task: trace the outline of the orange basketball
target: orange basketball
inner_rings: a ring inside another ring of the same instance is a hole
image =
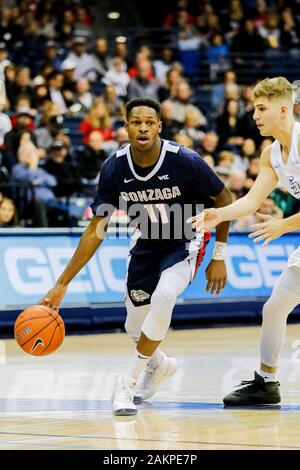
[[[17,342],[22,349],[29,354],[38,356],[53,353],[61,344],[65,335],[65,330],[64,323],[60,315],[56,311],[49,307],[41,305],[34,305],[21,312],[15,322],[14,331],[14,335]]]

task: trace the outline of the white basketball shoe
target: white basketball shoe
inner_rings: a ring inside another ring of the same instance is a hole
[[[149,365],[144,369],[139,378],[134,392],[134,400],[137,404],[143,400],[146,400],[153,396],[157,390],[160,384],[172,376],[176,372],[178,365],[177,361],[173,358],[165,355],[159,365],[154,369]]]
[[[115,387],[112,399],[113,403],[112,405],[114,416],[128,416],[137,414],[137,408],[133,401],[136,381],[130,376],[123,375],[118,377]]]

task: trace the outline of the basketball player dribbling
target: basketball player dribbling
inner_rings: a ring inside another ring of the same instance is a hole
[[[134,400],[144,400],[153,396],[160,384],[173,375],[177,367],[177,361],[162,352],[158,345],[165,337],[170,324],[172,313],[177,297],[192,281],[203,257],[210,234],[203,235],[193,232],[186,222],[185,209],[190,206],[190,216],[196,215],[196,204],[204,204],[210,198],[214,199],[216,207],[221,207],[233,201],[229,191],[215,173],[197,153],[173,142],[160,139],[161,124],[159,103],[149,99],[137,98],[126,105],[126,128],[131,142],[105,161],[101,170],[97,195],[92,206],[94,216],[84,233],[72,258],[53,288],[45,296],[40,303],[58,308],[72,279],[89,260],[103,241],[108,221],[107,213],[111,213],[115,207],[125,207],[128,214],[135,207],[143,215],[132,237],[127,277],[126,307],[127,311],[125,329],[137,344],[130,365],[123,375],[118,378],[113,397],[113,411],[115,415],[133,415],[138,412]],[[230,223],[226,222],[217,227],[214,254],[206,270],[207,285],[205,290],[218,294],[226,286],[226,269],[224,261],[225,247]],[[185,231],[178,235],[183,226],[189,229],[191,237],[187,236]],[[176,213],[173,218],[171,211],[176,205]],[[157,233],[155,237],[149,234]]]
[[[188,220],[197,231],[209,230],[221,223],[254,213],[279,182],[296,198],[300,200],[300,124],[294,121],[293,110],[294,96],[292,84],[283,77],[276,77],[271,79],[267,78],[257,84],[253,90],[252,98],[254,105],[254,119],[262,136],[272,136],[275,140],[272,144],[265,148],[261,155],[259,173],[253,185],[247,195],[226,207],[222,208],[204,210],[202,214]],[[238,406],[262,404],[275,404],[281,401],[279,386],[276,376],[280,354],[284,343],[287,318],[289,314],[300,301],[300,246],[290,255],[287,265],[276,282],[270,297],[263,307],[263,317],[260,347],[260,371],[254,373],[254,380],[241,383],[242,387],[226,396],[223,401],[226,406]],[[280,220],[268,215],[259,215],[261,223],[253,225],[254,232],[248,236],[254,239],[254,243],[262,241],[264,246],[286,233],[300,228],[300,212],[285,219]]]

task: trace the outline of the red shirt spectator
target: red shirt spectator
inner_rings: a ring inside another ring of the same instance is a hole
[[[113,140],[113,133],[112,126],[108,110],[106,106],[102,97],[98,97],[94,102],[87,116],[81,122],[79,127],[80,131],[84,133],[83,140],[84,143],[87,144],[89,135],[91,132],[97,130],[102,134],[104,141]]]

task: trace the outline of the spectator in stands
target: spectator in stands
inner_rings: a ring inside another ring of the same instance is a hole
[[[173,118],[174,114],[173,109],[173,104],[171,100],[165,100],[161,105],[161,117],[162,125],[161,138],[169,140],[174,140],[174,136],[182,129],[183,125]]]
[[[16,67],[14,64],[10,63],[4,69],[5,83],[6,89],[15,81],[16,73]]]
[[[148,80],[153,80],[155,77],[155,71],[153,66],[152,57],[153,54],[151,49],[147,45],[143,45],[138,48],[138,49],[135,55],[134,60],[134,65],[128,69],[128,74],[131,80],[137,77],[139,70],[139,64],[144,63],[150,64],[149,65],[146,78],[150,79]]]
[[[208,42],[209,42],[213,35],[217,34],[222,32],[220,22],[220,17],[217,15],[213,13],[209,13],[207,16],[206,23],[206,32],[205,37]]]
[[[293,15],[290,8],[286,8],[281,12],[281,17],[282,23],[280,29],[280,40],[281,46],[285,48],[288,52],[294,56],[299,57],[300,41],[299,32],[299,28]]]
[[[32,81],[32,85],[33,85],[36,96],[36,100],[37,112],[41,112],[45,104],[50,101],[50,97],[48,88],[46,82],[46,80],[41,75],[37,75]]]
[[[240,170],[236,170],[231,172],[230,173],[227,180],[227,185],[235,199],[238,199],[242,197],[246,194],[245,186],[246,176],[244,172]]]
[[[247,170],[246,171],[246,176],[247,178],[245,182],[245,188],[250,189],[252,186],[258,174],[259,168],[259,155],[255,155],[249,158],[249,165]]]
[[[159,87],[159,97],[161,101],[168,99],[174,98],[176,94],[179,84],[183,79],[183,71],[182,67],[174,64],[173,67],[168,70],[166,74],[166,80],[164,85]]]
[[[262,25],[258,27],[258,32],[265,41],[267,48],[274,49],[278,49],[280,46],[280,38],[279,19],[278,15],[274,13],[269,13],[266,20]]]
[[[236,80],[236,75],[235,71],[231,70],[227,70],[223,72],[222,83],[218,83],[213,85],[212,89],[211,100],[211,105],[214,115],[215,116],[220,115],[224,112],[225,104],[229,99],[238,99],[239,93],[238,86]]]
[[[227,167],[216,165],[218,166],[214,166],[214,170],[220,178],[224,183],[224,184],[228,186],[228,180],[231,173],[230,169],[226,168]]]
[[[253,81],[256,79],[263,70],[264,64],[264,52],[266,48],[265,42],[261,35],[257,33],[255,25],[251,19],[247,18],[242,23],[239,30],[232,40],[231,51],[233,54],[233,66],[239,76],[243,77],[244,82]],[[251,61],[251,65],[249,67],[249,61]]]
[[[27,183],[33,186],[34,190],[35,216],[35,223],[37,226],[44,227],[48,226],[48,215],[49,205],[54,202],[55,198],[53,190],[57,183],[56,179],[43,168],[39,167],[39,155],[38,150],[32,141],[29,133],[26,132],[21,135],[20,144],[17,152],[18,158],[18,162],[13,166],[11,176],[13,181]]]
[[[37,73],[44,68],[44,67],[49,66],[54,70],[61,70],[62,59],[61,58],[58,54],[58,50],[57,43],[52,39],[46,42],[42,52],[43,52],[43,56],[37,63],[36,71]]]
[[[63,116],[59,115],[54,115],[49,118],[45,124],[35,130],[34,133],[36,139],[36,143],[39,148],[49,149],[53,142],[55,140],[59,139],[64,132],[63,129],[63,125],[64,121]]]
[[[35,108],[36,106],[36,98],[35,93],[30,83],[30,69],[27,67],[19,67],[16,72],[16,76],[14,81],[12,83],[8,83],[6,90],[11,109],[15,109],[16,101],[18,96],[22,94],[23,95],[27,95],[30,99],[30,107]]]
[[[58,105],[59,109],[59,113],[63,115],[67,112],[68,108],[64,97],[62,91],[64,83],[64,77],[62,73],[57,71],[55,71],[48,75],[48,81],[49,93],[51,100],[52,101]]]
[[[103,163],[107,156],[105,152],[102,147],[103,141],[102,134],[98,131],[94,131],[90,133],[88,139],[88,143],[84,147],[78,154],[78,167],[82,185],[82,194],[89,196],[94,196],[96,191],[99,177],[100,170]]]
[[[63,75],[63,84],[61,89],[64,100],[67,108],[70,108],[74,102],[74,98],[76,82],[75,77],[76,64],[74,60],[70,59],[65,59],[61,65],[61,71]]]
[[[238,30],[240,23],[242,20],[244,16],[243,7],[240,0],[231,0],[230,2],[228,18],[228,22],[226,30],[230,31],[230,33],[233,33]]]
[[[94,64],[92,55],[86,52],[87,46],[87,41],[85,37],[81,36],[75,36],[72,42],[72,49],[67,56],[66,60],[72,61],[75,65],[74,79],[77,80],[84,76],[88,76],[88,72],[92,71],[94,67],[93,63]]]
[[[47,172],[54,176],[57,182],[56,186],[54,188],[55,195],[58,197],[68,197],[81,191],[82,185],[81,185],[79,172],[77,167],[71,164],[68,154],[68,149],[64,141],[60,140],[54,140],[51,145],[48,151],[48,157],[44,167]]]
[[[110,67],[110,57],[108,53],[108,45],[106,37],[99,37],[95,43],[95,47],[94,52],[92,55],[92,62],[91,69],[94,73],[94,76],[91,76],[91,79],[94,81],[98,80],[105,76],[108,71]]]
[[[38,27],[37,34],[40,39],[44,38],[49,40],[53,40],[54,39],[56,35],[54,18],[48,13],[44,13],[38,20]]]
[[[76,21],[74,27],[74,35],[81,36],[83,36],[89,39],[91,39],[92,33],[92,24],[91,17],[85,7],[79,5],[76,9]]]
[[[83,134],[83,143],[87,144],[89,135],[93,130],[97,130],[101,132],[104,141],[108,141],[113,139],[113,135],[112,126],[111,120],[109,116],[109,112],[104,102],[103,97],[98,97],[94,102],[87,116],[81,121],[79,129]]]
[[[109,113],[109,115],[114,125],[117,123],[122,124],[125,120],[125,106],[123,101],[117,95],[116,91],[116,87],[112,84],[107,84],[104,89],[103,99]]]
[[[116,93],[118,97],[125,99],[127,95],[127,88],[130,81],[129,75],[126,71],[122,70],[122,61],[119,57],[115,57],[111,60],[111,64],[108,70],[105,74],[102,81],[106,85],[110,84],[114,85],[116,89]]]
[[[183,133],[179,132],[174,137],[174,141],[179,144],[182,145],[183,145],[193,150],[193,140],[187,135]]]
[[[300,103],[295,103],[294,106],[294,118],[296,122],[300,122]]]
[[[20,143],[21,136],[25,133],[29,132],[34,143],[36,143],[35,138],[29,128],[32,117],[30,108],[20,108],[18,112],[17,119],[15,127],[10,130],[4,137],[3,159],[3,163],[10,171],[12,167],[17,161],[17,153]]]
[[[23,40],[24,35],[24,31],[22,27],[18,22],[17,18],[13,17],[13,12],[14,8],[7,8],[2,6],[1,10],[0,33],[0,38],[6,38],[6,41],[9,48],[13,47],[16,43]]]
[[[188,18],[189,22],[193,23],[195,19],[193,15],[191,13],[189,9],[189,0],[177,0],[176,5],[176,9],[172,8],[172,11],[169,11],[166,16],[163,22],[163,26],[166,28],[173,27],[177,27],[178,25],[178,13],[183,10],[188,12]]]
[[[217,163],[218,153],[218,147],[219,139],[218,135],[213,131],[211,130],[206,132],[204,136],[200,146],[196,149],[197,151],[200,155],[204,155],[208,154],[212,156],[214,158],[215,164]]]
[[[5,43],[6,42],[1,41],[0,44],[0,80],[2,80],[2,82],[5,78],[5,74],[4,73],[5,67],[6,67],[11,63],[9,59],[8,58],[8,54],[7,47]]]
[[[183,124],[184,122],[186,112],[193,111],[197,114],[200,125],[205,127],[207,124],[207,120],[203,113],[195,106],[191,102],[192,91],[188,83],[183,79],[179,84],[177,88],[176,94],[172,101],[173,119],[175,119],[179,122]]]
[[[145,59],[138,62],[137,67],[137,76],[130,81],[127,90],[127,97],[128,101],[129,101],[135,98],[142,97],[158,100],[159,96],[158,95],[159,84],[154,80],[149,80],[149,74],[151,70],[152,66],[150,61]]]
[[[115,142],[117,143],[117,147],[122,147],[127,144],[129,143],[129,139],[128,134],[125,128],[126,127],[120,127],[116,130],[115,135]]]
[[[212,35],[211,39],[206,51],[207,60],[209,65],[210,73],[210,79],[213,83],[216,79],[219,73],[228,69],[230,65],[229,48],[224,39],[220,33],[215,33],[217,34]]]
[[[215,166],[214,158],[211,155],[207,154],[202,157],[205,162],[212,168],[216,167]]]
[[[58,21],[56,25],[57,38],[59,42],[65,45],[71,41],[73,36],[75,20],[74,12],[70,9],[68,9],[64,11],[62,21]]]
[[[1,199],[0,204],[0,228],[2,228],[9,227],[7,228],[15,227],[19,226],[19,219],[16,205],[12,199],[5,197]]]
[[[256,7],[252,17],[253,22],[256,28],[264,24],[267,19],[268,15],[268,6],[266,0],[257,0],[256,3]]]
[[[217,131],[219,136],[220,142],[220,146],[223,146],[225,143],[235,147],[240,147],[243,142],[243,130],[239,113],[239,108],[238,101],[234,100],[229,100],[226,106],[224,113],[220,117],[217,122]]]
[[[92,105],[94,99],[94,95],[91,91],[91,87],[89,82],[87,78],[85,77],[81,77],[83,78],[78,79],[75,85],[75,91],[73,104],[77,104],[81,106],[77,108],[79,110],[75,112],[81,114],[85,114],[88,112]],[[73,114],[74,112],[72,108]]]
[[[15,109],[16,113],[11,116],[11,122],[13,127],[16,127],[17,120],[20,113],[20,110],[28,110],[29,113],[31,118],[29,122],[28,121],[27,129],[31,131],[34,129],[35,125],[34,119],[36,114],[36,109],[30,107],[30,100],[29,96],[25,95],[19,95],[16,100],[16,104]]]
[[[56,103],[49,100],[44,105],[41,111],[42,111],[42,114],[40,119],[39,126],[47,125],[48,124],[51,117],[54,116],[58,116],[59,114],[59,107]]]
[[[117,58],[121,59],[122,65],[122,71],[127,71],[128,67],[128,50],[126,38],[124,39],[116,38],[114,45],[114,57],[119,57]]]
[[[195,27],[190,21],[188,12],[186,10],[182,10],[178,12],[177,23],[178,21],[178,39],[179,59],[183,66],[185,75],[192,78],[195,74],[199,74],[200,68],[200,48],[207,44],[201,35],[200,35],[198,30]]]
[[[231,171],[233,170],[234,160],[234,155],[232,151],[228,150],[224,150],[220,152],[218,156],[219,165],[217,166],[227,168]]]
[[[11,121],[9,117],[4,111],[6,104],[4,103],[0,103],[0,146],[2,146],[4,142],[4,137],[12,128],[12,126]]]
[[[262,152],[265,148],[273,143],[273,139],[271,138],[264,138],[261,142],[259,148],[259,153],[263,153]]]
[[[186,134],[187,135],[192,139],[193,143],[193,147],[198,146],[199,146],[204,137],[204,133],[201,129],[201,121],[200,121],[198,113],[193,110],[190,110],[185,113],[184,124],[184,125],[181,132]]]
[[[156,80],[162,85],[165,83],[168,70],[170,70],[174,62],[172,49],[168,47],[163,47],[162,51],[161,52],[161,57],[153,62],[153,68],[154,66]]]
[[[257,156],[256,146],[254,140],[252,139],[246,138],[242,144],[240,156],[241,158],[241,164],[240,169],[244,171],[248,170],[250,159]]]

